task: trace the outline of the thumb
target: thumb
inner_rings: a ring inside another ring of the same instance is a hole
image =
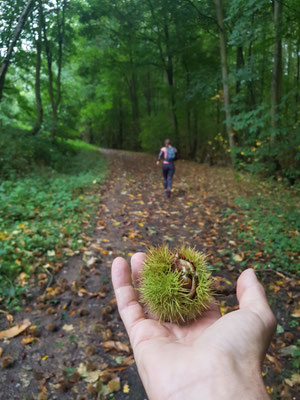
[[[265,291],[263,287],[259,282],[253,269],[250,268],[242,272],[242,273],[238,279],[237,284],[237,296],[239,303],[240,309],[248,309],[255,313],[259,315],[266,325],[271,329],[275,329],[276,325],[276,321],[272,311],[268,303]]]

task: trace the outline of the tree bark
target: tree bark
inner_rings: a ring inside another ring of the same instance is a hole
[[[150,116],[151,116],[152,110],[152,105],[151,103],[152,99],[151,80],[150,70],[148,69],[146,73],[146,78],[145,95],[146,105],[147,115]]]
[[[0,68],[0,103],[2,99],[3,90],[5,81],[5,77],[8,69],[13,50],[16,44],[23,29],[27,19],[32,9],[35,2],[35,0],[30,0],[27,4],[22,13],[20,17],[14,33],[14,35],[12,39],[8,48],[7,53],[4,59]]]
[[[281,99],[281,93],[282,71],[282,48],[281,31],[282,7],[282,1],[274,0],[274,27],[275,33],[274,50],[273,57],[274,59],[273,64],[272,79],[271,102],[271,125],[274,131],[278,128],[279,124],[279,117],[278,119],[279,111],[279,107]]]
[[[175,142],[178,142],[179,138],[179,132],[177,115],[176,108],[177,104],[176,103],[176,99],[174,83],[174,71],[173,58],[170,50],[169,41],[169,29],[166,17],[165,15],[164,20],[164,28],[166,48],[166,56],[167,60],[166,65],[166,70],[170,91],[171,106],[174,128]]]
[[[237,48],[236,57],[236,73],[238,73],[240,69],[244,66],[244,61],[243,50],[242,46],[238,46]],[[238,94],[240,93],[241,83],[240,79],[237,75],[236,84],[236,94]]]
[[[42,5],[41,0],[39,0],[39,18],[38,33],[38,37],[36,41],[36,60],[35,83],[35,96],[36,100],[37,118],[34,128],[32,130],[32,134],[35,135],[40,129],[42,123],[43,117],[43,110],[41,94],[40,85],[41,60],[42,42]]]
[[[298,121],[298,115],[299,111],[298,108],[300,96],[299,94],[300,86],[299,88],[300,76],[300,54],[299,56],[300,50],[300,41],[298,41],[297,46],[297,62],[296,81],[296,87],[295,106],[295,123],[299,122]]]
[[[57,67],[56,90],[56,97],[54,91],[54,85],[53,72],[52,67],[53,55],[47,35],[47,29],[45,19],[42,12],[42,25],[45,48],[47,63],[49,84],[48,87],[51,106],[52,112],[52,116],[51,137],[53,140],[56,134],[57,127],[58,113],[58,109],[61,99],[61,75],[62,67],[63,49],[63,45],[65,30],[65,12],[67,0],[64,0],[61,12],[62,12],[62,16],[60,19],[59,14],[60,10],[57,8],[57,32],[58,44]]]
[[[228,81],[228,69],[227,65],[226,44],[226,37],[224,28],[223,17],[223,13],[222,0],[215,0],[217,17],[220,42],[220,49],[221,63],[222,75],[224,100],[224,104],[226,119],[226,129],[228,137],[229,145],[230,149],[234,148],[234,143],[233,130],[231,122],[231,112],[230,108],[231,106],[230,99],[230,95]]]
[[[252,77],[251,80],[247,80],[248,97],[248,101],[249,107],[250,110],[254,108],[256,104],[255,94],[253,82]],[[248,53],[248,59],[250,60],[252,56],[252,42],[253,44],[252,40],[249,44]],[[251,70],[251,76],[253,72],[253,71],[252,67]]]
[[[174,139],[178,144],[179,138],[179,131],[177,114],[176,109],[176,97],[174,83],[174,72],[173,57],[170,49],[169,36],[169,28],[166,14],[164,13],[164,19],[162,29],[163,27],[164,35],[158,34],[157,45],[159,52],[162,64],[165,70],[167,77],[169,87],[171,108],[174,130]],[[148,0],[150,11],[154,22],[155,22],[158,27],[160,25],[156,19],[153,5],[151,1],[152,0]],[[162,41],[164,42],[166,50],[163,50]]]

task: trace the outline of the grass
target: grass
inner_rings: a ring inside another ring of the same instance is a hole
[[[87,221],[95,210],[100,197],[97,193],[98,183],[104,178],[106,171],[105,164],[97,148],[77,140],[64,143],[64,148],[69,147],[73,150],[60,156],[59,169],[43,166],[19,178],[7,179],[0,184],[0,297],[6,306],[13,307],[17,305],[21,294],[27,287],[28,279],[39,274],[47,274],[65,260],[67,256],[72,254],[82,246],[82,240],[83,224],[90,225]]]

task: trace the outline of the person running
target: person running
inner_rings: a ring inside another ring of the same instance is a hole
[[[159,163],[162,157],[163,157],[163,163],[162,167],[163,175],[163,184],[165,191],[166,196],[169,198],[171,195],[172,184],[173,176],[175,172],[175,167],[174,162],[177,158],[177,149],[171,145],[170,139],[166,139],[165,142],[165,146],[161,148],[160,152],[158,156],[157,165],[159,165]]]

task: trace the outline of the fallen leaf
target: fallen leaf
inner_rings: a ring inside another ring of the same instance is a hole
[[[0,313],[6,314],[5,315],[10,325],[12,325],[14,319],[12,315],[7,312],[3,310],[0,310]]]
[[[300,374],[298,374],[296,373],[292,375],[290,379],[285,379],[285,381],[289,386],[293,387],[295,385],[300,384]]]
[[[3,353],[3,350],[0,346],[0,359]]]
[[[62,328],[64,331],[69,332],[73,331],[74,330],[74,326],[71,324],[65,324]]]
[[[266,358],[271,362],[274,364],[275,369],[277,372],[281,372],[281,368],[277,359],[269,354],[266,354]]]
[[[47,360],[48,358],[47,354],[46,356],[45,354],[42,358],[43,361]]]
[[[130,388],[128,384],[125,384],[123,387],[123,393],[127,393],[126,394],[130,392]]]
[[[300,318],[300,309],[297,309],[296,311],[295,309],[291,315],[295,318]]]
[[[243,259],[240,255],[236,254],[234,254],[233,257],[234,261],[237,262],[241,262]]]
[[[11,328],[0,332],[0,339],[4,339],[16,337],[17,336],[25,330],[31,325],[31,322],[27,319],[25,319],[25,320]]]
[[[129,355],[131,356],[126,357],[123,362],[122,365],[125,365],[129,366],[134,364],[135,362],[133,355]]]
[[[227,305],[226,307],[220,307],[220,311],[222,316],[224,316],[226,313],[228,309]]]
[[[87,295],[93,297],[106,297],[106,294],[102,292],[93,292],[95,293],[87,291],[85,288],[80,288],[77,293],[79,297],[81,297],[85,295]]]
[[[86,263],[88,267],[90,267],[94,265],[97,261],[97,258],[95,257],[91,257]]]
[[[108,382],[108,393],[111,393],[119,391],[121,389],[120,380],[119,378],[115,378],[117,379],[113,379]]]
[[[129,346],[121,342],[117,341],[107,341],[103,343],[103,347],[104,346],[106,351],[115,350],[119,352],[125,352],[130,353],[130,351]]]
[[[26,337],[22,339],[21,342],[23,344],[29,344],[39,339],[35,337]]]
[[[281,349],[280,348],[280,353],[282,353],[284,355],[291,355],[293,358],[298,350],[298,346],[296,345],[289,345],[291,346],[287,346]]]

